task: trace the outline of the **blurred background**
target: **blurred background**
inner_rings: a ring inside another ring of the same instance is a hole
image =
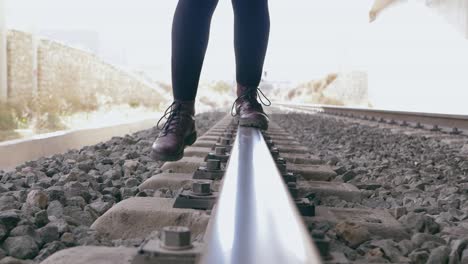
[[[172,100],[170,75],[171,27],[173,14],[178,1],[126,0],[75,1],[45,0],[0,0],[0,141],[30,137],[37,134],[62,130],[109,125],[152,117],[164,110]],[[370,107],[385,109],[462,114],[467,114],[468,60],[468,5],[465,0],[389,1],[296,0],[292,1],[270,0],[271,24],[270,42],[261,87],[271,100],[280,101]],[[230,1],[221,0],[212,21],[211,38],[202,74],[197,100],[197,112],[229,107],[235,98],[233,92],[235,73],[233,42],[233,15]]]

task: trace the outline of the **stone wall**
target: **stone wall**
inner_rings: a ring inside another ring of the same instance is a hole
[[[71,111],[90,110],[98,106],[106,104],[133,104],[159,108],[168,103],[166,97],[159,92],[151,84],[109,64],[105,63],[94,55],[82,50],[76,49],[51,40],[39,39],[38,44],[38,95],[36,103],[47,111],[57,110],[63,112]],[[8,32],[8,59],[9,67],[8,71],[9,101],[23,106],[31,105],[33,84],[32,71],[32,38],[30,34],[18,31],[12,30]]]
[[[31,79],[32,71],[32,40],[31,35],[23,32],[15,31],[9,31],[7,35],[7,54],[8,76],[8,96],[9,100],[17,101],[30,100],[32,93],[32,77]]]

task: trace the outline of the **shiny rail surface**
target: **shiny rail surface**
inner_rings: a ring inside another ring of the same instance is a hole
[[[399,111],[383,110],[375,109],[351,107],[330,106],[324,105],[300,104],[281,103],[274,103],[277,105],[285,107],[290,107],[298,109],[313,111],[321,113],[363,118],[374,118],[378,119],[382,118],[387,122],[395,121],[396,122],[419,123],[422,125],[426,125],[431,127],[435,125],[442,129],[452,130],[455,128],[461,131],[468,133],[468,115],[441,114],[437,113],[427,113],[419,112]]]
[[[284,183],[260,131],[256,129],[244,127],[239,127],[229,163],[225,173],[223,187],[205,239],[207,243],[206,248],[199,263],[215,264],[226,263],[240,264],[263,263],[277,264],[292,263],[321,263],[321,258],[313,243],[310,235]]]

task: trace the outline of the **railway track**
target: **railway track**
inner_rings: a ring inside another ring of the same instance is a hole
[[[208,263],[427,263],[439,263],[430,251],[438,251],[442,242],[436,241],[427,254],[415,255],[401,253],[415,239],[408,227],[397,220],[406,213],[404,206],[389,209],[370,207],[361,204],[371,191],[380,188],[381,184],[371,183],[358,185],[342,180],[347,172],[344,168],[310,153],[310,149],[278,124],[272,122],[268,131],[261,133],[257,129],[235,127],[230,117],[225,117],[197,140],[193,146],[187,148],[183,160],[163,164],[159,173],[147,179],[138,186],[141,196],[125,199],[104,211],[92,224],[93,234],[112,240],[128,241],[124,247],[82,246],[59,250],[42,263]],[[429,133],[443,133],[438,129],[444,129],[454,137],[465,137],[459,134],[466,128],[460,123],[439,122],[444,116],[437,116],[438,122],[404,117],[403,113],[399,113],[399,119],[386,113],[364,114],[363,110],[329,109],[313,106],[284,104],[278,109],[273,109],[273,113],[280,113],[286,109],[312,114],[322,113],[340,115],[337,119],[352,119],[350,113],[366,122],[398,127],[398,120],[419,129],[430,126]],[[446,242],[451,248],[447,254],[446,263],[462,263],[468,241],[455,239]],[[323,202],[331,197],[360,206],[353,207],[329,206]],[[427,222],[420,233],[420,239],[435,240]],[[349,248],[359,251],[363,256],[351,256]],[[154,197],[155,191],[169,198]]]

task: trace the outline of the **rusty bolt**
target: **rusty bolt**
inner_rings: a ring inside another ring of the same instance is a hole
[[[162,231],[162,237],[163,247],[172,250],[182,250],[187,249],[192,247],[191,240],[191,232],[188,227],[180,226],[165,226]]]
[[[216,147],[215,150],[215,154],[218,155],[225,155],[226,153],[226,148],[224,147]]]
[[[209,181],[194,181],[192,185],[192,191],[195,195],[204,196],[209,195],[212,193],[211,190],[211,182]]]
[[[213,171],[220,170],[220,160],[216,159],[208,159],[206,163],[206,167],[208,171]]]

